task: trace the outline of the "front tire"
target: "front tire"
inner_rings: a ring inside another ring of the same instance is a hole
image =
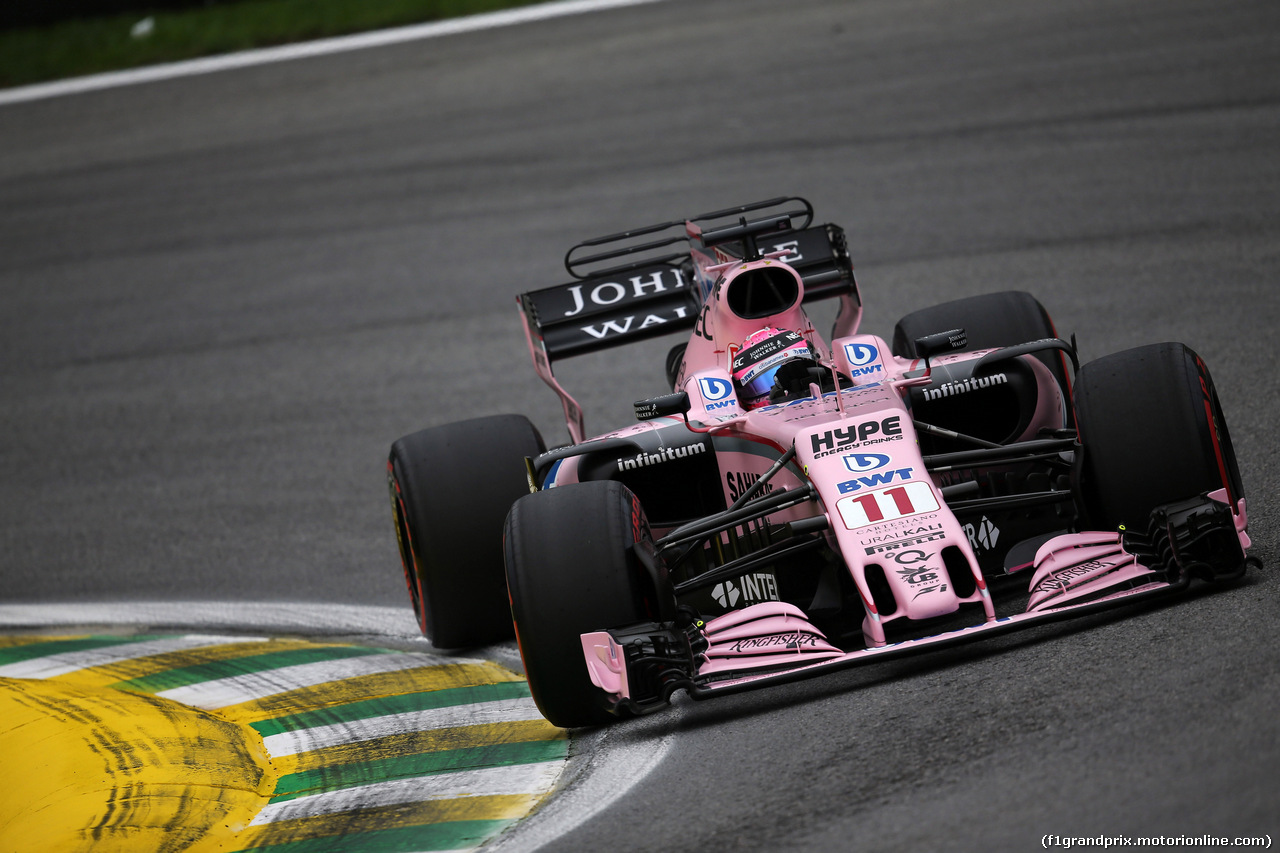
[[[1094,529],[1113,530],[1123,526],[1145,532],[1152,510],[1157,506],[1225,488],[1233,507],[1244,495],[1235,455],[1209,371],[1198,355],[1181,343],[1161,343],[1115,353],[1082,366],[1076,381],[1075,404],[1082,449],[1079,472],[1080,490],[1086,522]]]
[[[547,490],[525,496],[515,503],[507,520],[505,536],[506,569],[512,616],[531,694],[543,715],[554,724],[565,728],[606,724],[617,718],[608,711],[604,693],[590,681],[580,641],[580,634],[646,620],[644,573],[634,553],[634,542],[649,538],[648,523],[638,500],[623,484],[615,481],[592,481]]]
[[[393,443],[388,460],[388,477],[396,534],[410,597],[421,632],[437,648],[460,648],[490,644],[511,638],[513,631],[507,599],[501,537],[505,518],[513,502],[529,492],[523,457],[538,455],[546,448],[536,428],[522,415],[501,415],[447,424],[408,435]]]

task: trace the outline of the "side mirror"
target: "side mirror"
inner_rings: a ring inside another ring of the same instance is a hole
[[[963,349],[967,344],[967,333],[963,328],[951,330],[924,336],[915,340],[914,345],[917,358],[926,360],[935,355],[946,353]]]
[[[673,393],[634,402],[634,409],[637,420],[644,421],[657,417],[669,415],[687,415],[691,408],[691,403],[688,393],[684,391]]]

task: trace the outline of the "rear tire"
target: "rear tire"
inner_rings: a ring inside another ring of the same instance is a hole
[[[553,724],[566,728],[606,724],[617,718],[607,710],[605,694],[590,681],[580,641],[580,634],[646,620],[644,573],[631,547],[638,539],[649,539],[649,525],[637,498],[617,481],[592,481],[552,489],[525,496],[515,503],[507,520],[505,536],[506,568],[512,616],[531,694],[543,715]]]
[[[1115,530],[1121,526],[1145,532],[1153,507],[1226,488],[1233,504],[1243,498],[1243,488],[1226,424],[1208,369],[1194,352],[1181,343],[1162,343],[1124,351],[1084,364],[1076,380],[1075,406],[1082,449],[1079,470],[1079,482],[1085,520],[1092,529]]]
[[[529,491],[523,459],[546,449],[540,435],[526,417],[515,415],[500,415],[447,424],[404,436],[392,445],[388,462],[388,475],[397,539],[411,601],[421,631],[436,648],[460,648],[500,642],[514,635],[506,593],[501,537],[504,521],[512,504]]]
[[[891,347],[895,355],[906,358],[915,358],[914,341],[921,337],[958,328],[965,329],[968,340],[964,350],[977,350],[1008,346],[1058,336],[1048,312],[1031,294],[1020,291],[1005,291],[964,298],[918,310],[903,317],[895,326]],[[1062,390],[1065,399],[1070,400],[1070,385],[1063,354],[1059,351],[1047,351],[1033,354],[1050,369]]]

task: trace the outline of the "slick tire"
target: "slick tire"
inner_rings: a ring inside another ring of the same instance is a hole
[[[636,497],[617,481],[593,481],[546,490],[523,497],[510,510],[505,533],[506,568],[512,615],[530,692],[543,715],[553,724],[566,728],[602,725],[617,719],[606,708],[605,694],[590,681],[580,641],[580,634],[646,620],[644,572],[634,555],[633,542],[650,537],[648,522]]]
[[[1085,364],[1077,375],[1075,408],[1082,449],[1078,461],[1078,477],[1085,522],[1090,529],[1115,530],[1121,526],[1145,531],[1153,507],[1225,488],[1233,503],[1243,498],[1243,487],[1227,426],[1209,371],[1198,355],[1181,343],[1161,343],[1120,352]]]
[[[906,358],[915,358],[914,341],[921,337],[958,328],[966,329],[968,341],[965,350],[976,350],[1007,346],[1058,336],[1048,312],[1032,294],[1020,291],[1005,291],[964,298],[918,310],[901,318],[895,326],[891,347],[895,355]],[[1059,351],[1046,351],[1035,354],[1052,372],[1066,399],[1070,399],[1070,386],[1064,355]]]
[[[392,445],[388,461],[388,476],[395,531],[411,601],[421,631],[434,647],[445,649],[486,645],[511,638],[513,633],[507,597],[501,538],[505,518],[515,500],[529,493],[524,457],[538,455],[546,448],[536,428],[522,415],[501,415],[447,424],[406,435]]]

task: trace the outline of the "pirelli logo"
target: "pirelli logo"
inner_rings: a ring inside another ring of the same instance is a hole
[[[894,541],[875,544],[865,549],[866,554],[873,555],[929,542],[945,538],[945,532],[937,531],[925,535],[899,539]]]

